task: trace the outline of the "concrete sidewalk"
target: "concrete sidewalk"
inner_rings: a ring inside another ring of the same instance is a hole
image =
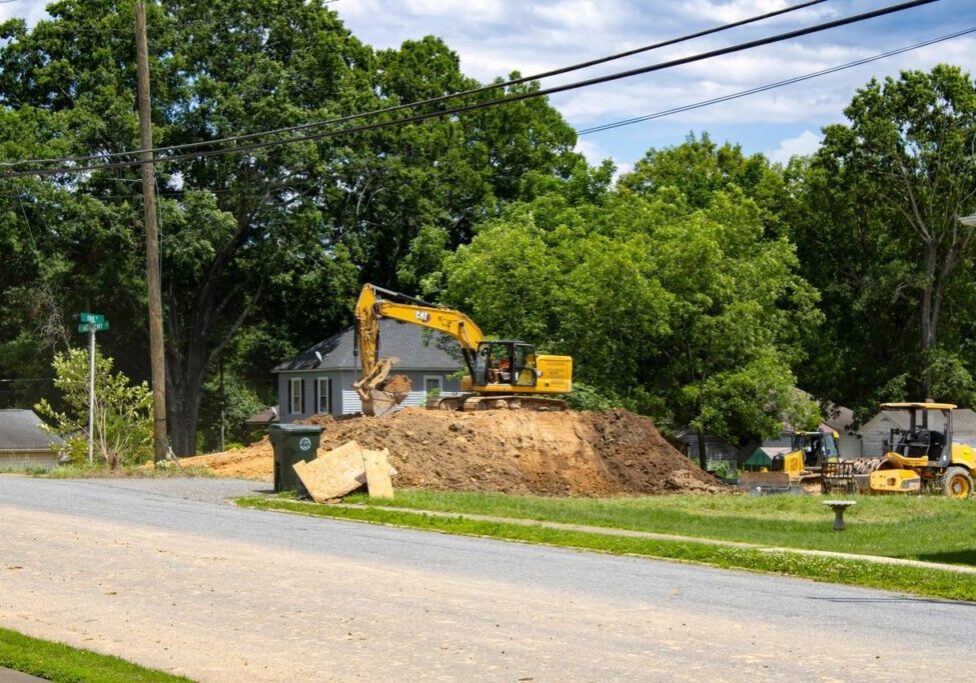
[[[0,667],[0,683],[27,683],[47,680],[9,669]]]
[[[761,545],[757,544],[623,529],[516,518],[464,513],[447,512],[388,506],[352,504],[335,504],[336,506],[354,509],[375,509],[396,512],[408,512],[446,518],[460,518],[477,521],[512,524],[523,526],[537,526],[558,530],[665,541],[686,542],[747,549],[770,553],[789,553],[868,562],[879,564],[908,566],[926,569],[934,569],[967,574],[976,574],[976,567],[881,556]]]

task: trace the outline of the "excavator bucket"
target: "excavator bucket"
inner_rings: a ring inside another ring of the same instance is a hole
[[[360,398],[364,415],[371,416],[382,416],[391,412],[406,398],[412,387],[410,379],[405,375],[395,375],[388,377],[390,371],[398,359],[394,357],[388,357],[378,361],[372,372],[355,382],[353,386]]]
[[[362,400],[363,414],[370,416],[382,416],[394,411],[397,406],[404,400],[405,396],[397,393],[378,390],[373,390],[368,398]]]

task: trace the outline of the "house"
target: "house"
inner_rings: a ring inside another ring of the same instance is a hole
[[[706,461],[710,463],[717,463],[723,461],[738,462],[741,450],[722,438],[706,433],[705,440]],[[698,432],[693,429],[683,429],[677,433],[676,438],[679,443],[678,449],[696,463],[699,462],[699,449]]]
[[[279,420],[279,408],[277,405],[269,407],[250,416],[245,420],[244,425],[246,432],[253,441],[266,434],[271,424],[276,424]]]
[[[838,454],[841,459],[855,459],[863,456],[863,443],[861,435],[853,430],[854,414],[851,409],[829,403],[825,408],[826,416],[823,423],[839,434],[837,442]]]
[[[879,457],[885,453],[885,443],[890,439],[890,430],[894,428],[906,430],[910,428],[908,411],[882,410],[861,426],[860,433],[863,444],[863,456],[868,457]],[[976,413],[969,409],[955,409],[953,413],[953,424],[954,440],[976,446]]]
[[[288,423],[317,414],[347,415],[361,412],[361,402],[352,385],[361,373],[359,359],[355,351],[355,335],[353,327],[349,327],[273,368],[278,378],[279,413],[278,418],[281,423]],[[423,327],[383,318],[380,322],[380,356],[400,358],[392,372],[410,377],[413,387],[402,407],[423,405],[428,392],[453,393],[461,391],[457,374],[463,363],[459,350],[454,356],[445,349],[458,349],[456,342],[448,336],[430,332]]]
[[[28,467],[41,467],[49,469],[55,467],[58,463],[60,449],[63,444],[62,439],[44,430],[42,421],[32,410],[16,409],[2,409],[0,413],[0,469],[22,469]]]

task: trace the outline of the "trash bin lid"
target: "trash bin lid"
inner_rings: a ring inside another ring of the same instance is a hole
[[[277,427],[280,431],[286,432],[289,434],[320,434],[323,430],[322,426],[297,424],[281,424],[279,425],[273,425],[273,427]]]

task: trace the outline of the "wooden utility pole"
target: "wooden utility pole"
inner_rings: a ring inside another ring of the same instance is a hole
[[[153,431],[154,459],[158,462],[165,459],[167,454],[166,405],[165,390],[165,361],[162,313],[159,243],[156,213],[155,179],[152,148],[153,144],[151,120],[150,81],[146,29],[146,12],[143,0],[134,0],[137,73],[137,95],[140,130],[141,164],[146,246],[146,265],[148,300],[151,373],[154,425]]]

